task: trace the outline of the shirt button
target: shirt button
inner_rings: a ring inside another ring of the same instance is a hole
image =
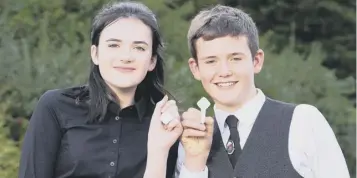
[[[110,162],[110,166],[114,166],[116,164],[114,162]]]
[[[117,143],[117,139],[115,139],[114,138],[113,143]]]
[[[116,115],[115,120],[119,120],[120,118],[121,117],[117,116]]]

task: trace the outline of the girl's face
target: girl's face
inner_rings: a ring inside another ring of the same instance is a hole
[[[135,18],[121,18],[104,28],[99,39],[99,43],[98,46],[92,45],[91,50],[91,56],[94,64],[99,66],[100,73],[105,82],[113,89],[118,90],[131,90],[136,88],[144,79],[148,71],[152,71],[156,65],[156,60],[152,54],[152,32],[150,28],[141,21]]]

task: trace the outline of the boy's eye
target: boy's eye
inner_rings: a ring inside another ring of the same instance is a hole
[[[117,44],[109,44],[108,47],[115,48],[120,46]]]
[[[204,62],[207,64],[211,64],[215,62],[215,60],[208,60]]]

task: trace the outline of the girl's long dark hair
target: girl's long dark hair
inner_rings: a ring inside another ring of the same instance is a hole
[[[103,29],[108,25],[121,18],[136,18],[140,20],[151,29],[153,40],[152,55],[156,57],[156,66],[153,71],[147,73],[146,77],[144,79],[138,86],[136,91],[136,95],[140,95],[140,97],[144,97],[156,103],[162,99],[167,92],[163,89],[164,75],[164,66],[162,54],[163,46],[161,36],[158,29],[158,24],[155,15],[149,8],[142,4],[137,2],[116,2],[118,3],[109,4],[103,7],[103,8],[95,17],[92,24],[91,37],[91,44],[98,46],[100,35]],[[115,100],[113,93],[106,84],[101,75],[98,66],[91,61],[91,67],[88,84],[89,100],[90,109],[89,112],[89,122],[100,122],[104,120],[107,112],[107,108],[109,103]]]

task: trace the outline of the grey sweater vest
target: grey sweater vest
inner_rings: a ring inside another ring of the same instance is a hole
[[[235,168],[232,168],[227,153],[223,144],[220,132],[216,121],[211,151],[208,158],[207,165],[209,172],[209,178],[290,178],[301,178],[294,168],[290,160],[288,149],[289,130],[295,105],[285,103],[267,98],[255,122],[236,165]]]

